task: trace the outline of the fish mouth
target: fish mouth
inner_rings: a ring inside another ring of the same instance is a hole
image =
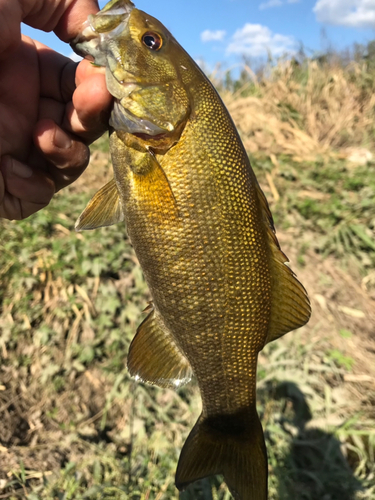
[[[125,68],[122,59],[118,43],[118,38],[126,31],[131,13],[135,6],[130,0],[112,0],[100,11],[94,15],[90,15],[84,24],[81,32],[71,43],[73,50],[79,55],[92,61],[95,65],[99,66],[106,67],[106,82],[108,91],[117,99],[125,98],[133,90],[137,84],[137,80],[136,76]]]
[[[110,42],[118,37],[125,30],[128,23],[131,12],[135,7],[133,3],[129,0],[112,0],[101,10],[97,14],[89,16],[87,20],[83,25],[82,31],[72,40],[70,44],[73,50],[79,55],[90,60],[99,66],[108,66],[107,58],[114,44]],[[114,54],[115,59],[118,55]]]

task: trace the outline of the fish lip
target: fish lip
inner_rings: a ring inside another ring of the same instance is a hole
[[[106,6],[96,14],[89,16],[87,22],[90,26],[91,30],[100,37],[101,41],[109,36],[114,37],[118,34],[122,33],[124,25],[128,23],[130,15],[135,6],[130,0],[118,0],[114,2],[115,8],[106,9]],[[119,22],[114,28],[112,23],[107,23],[108,30],[106,30],[100,22],[101,17],[110,19],[112,17],[117,17]]]
[[[87,20],[83,23],[81,32],[69,43],[76,53],[82,57],[87,58],[87,56],[99,66],[106,66],[104,52],[101,47],[107,43],[107,39],[112,39],[121,34],[127,24],[128,24],[130,15],[135,6],[130,0],[117,0],[112,7],[106,10],[106,6],[96,14],[89,15]],[[112,17],[114,22],[106,22],[100,22],[105,16],[109,21]],[[118,18],[118,24],[116,25],[116,18]],[[104,29],[108,26],[108,30]]]
[[[121,4],[121,7],[112,8],[112,7],[105,11],[105,7],[99,11],[102,15],[115,15],[130,14],[130,13],[135,7],[133,3],[132,2],[125,1],[119,1],[115,3]]]

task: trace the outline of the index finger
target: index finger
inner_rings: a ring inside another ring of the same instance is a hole
[[[69,102],[72,98],[73,93],[76,87],[75,82],[75,77],[76,69],[78,64],[67,57],[53,50],[49,47],[35,40],[34,44],[37,49],[39,66],[40,80],[40,96],[53,99],[59,102],[64,103]]]

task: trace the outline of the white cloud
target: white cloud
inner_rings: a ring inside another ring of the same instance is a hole
[[[259,9],[262,10],[273,7],[278,6],[280,6],[284,3],[280,0],[269,0],[266,2],[264,2],[259,5]]]
[[[226,31],[224,30],[218,30],[214,31],[208,30],[206,30],[201,33],[201,39],[203,42],[216,41],[222,41],[226,35]]]
[[[315,5],[313,11],[315,12],[317,20],[324,23],[344,26],[356,28],[375,28],[375,0],[318,0]]]
[[[280,56],[286,53],[294,53],[297,49],[297,45],[295,39],[291,36],[287,36],[275,33],[272,32],[268,27],[258,24],[252,24],[246,23],[243,28],[237,30],[233,36],[231,41],[226,50],[227,54],[242,54],[255,57],[259,57],[267,55],[270,51],[275,57]]]

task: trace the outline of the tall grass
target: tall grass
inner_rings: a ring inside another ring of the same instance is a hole
[[[373,150],[374,143],[375,68],[365,60],[353,61],[345,65],[339,57],[332,57],[327,61],[304,59],[300,64],[295,60],[281,61],[275,65],[269,65],[258,76],[247,66],[243,69],[240,87],[233,92],[233,84],[216,82],[244,140],[245,147],[252,153],[281,154],[291,155],[298,160],[313,160],[319,155],[327,156],[341,151],[345,156],[345,148],[362,146]]]

